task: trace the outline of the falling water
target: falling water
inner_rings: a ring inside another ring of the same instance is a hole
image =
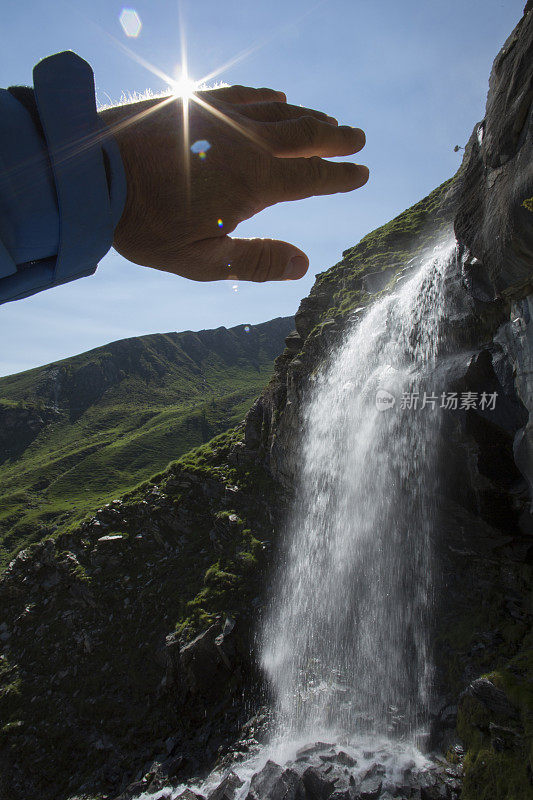
[[[444,310],[443,273],[455,254],[455,245],[447,242],[422,261],[414,276],[399,281],[395,291],[376,302],[353,328],[336,355],[315,382],[305,413],[297,494],[269,614],[264,627],[262,661],[274,694],[278,733],[288,739],[365,734],[415,738],[424,726],[432,674],[428,634],[432,600],[431,534],[435,519],[436,453],[440,402],[429,399],[439,389],[428,384],[437,353]],[[401,408],[412,403],[418,391],[417,408]],[[376,393],[386,400],[378,410]]]
[[[243,782],[233,800],[246,799],[252,778],[271,760],[294,766],[301,745],[321,739],[342,746],[356,765],[349,770],[356,783],[379,764],[384,788],[403,786],[405,774],[435,767],[417,748],[425,731],[432,675],[429,635],[433,587],[431,536],[436,517],[437,445],[440,421],[438,387],[432,384],[432,370],[442,342],[446,268],[455,262],[455,242],[449,242],[436,249],[406,276],[399,279],[394,291],[371,305],[317,378],[305,409],[297,491],[269,611],[262,630],[262,662],[274,695],[275,727],[272,738],[231,766]],[[198,784],[173,788],[170,797],[179,798],[186,787],[206,797],[221,784],[225,772],[216,770]],[[169,796],[167,787],[154,794],[143,794],[138,800],[159,800]],[[402,408],[402,396],[412,405],[418,392],[417,408]],[[376,404],[376,397],[388,399],[390,403]]]

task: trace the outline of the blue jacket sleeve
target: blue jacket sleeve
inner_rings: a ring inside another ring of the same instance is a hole
[[[37,120],[15,94],[0,89],[0,303],[21,298],[77,278],[93,274],[99,261],[112,245],[114,230],[122,214],[126,197],[126,180],[118,147],[109,130],[101,123],[96,110],[93,73],[89,65],[73,52],[63,52],[39,62],[34,70],[34,98]]]

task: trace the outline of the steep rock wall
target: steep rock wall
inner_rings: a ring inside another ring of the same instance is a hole
[[[464,410],[446,417],[438,447],[441,454],[442,487],[439,524],[434,536],[438,580],[434,631],[436,674],[431,742],[434,747],[456,753],[465,747],[464,799],[533,797],[531,736],[533,732],[533,639],[532,634],[533,518],[531,511],[533,476],[533,326],[530,315],[533,302],[533,111],[533,3],[527,2],[524,15],[498,55],[491,74],[485,119],[475,126],[457,175],[418,204],[344,253],[340,263],[318,277],[309,297],[303,300],[296,316],[296,332],[289,336],[272,381],[246,417],[246,446],[259,457],[290,495],[298,469],[302,410],[315,373],[331,356],[354,320],[371,300],[405,274],[427,247],[454,231],[458,242],[456,266],[449,271],[444,354],[434,374],[439,391],[498,392],[498,411],[492,418],[480,411]],[[476,681],[487,680],[480,690]]]

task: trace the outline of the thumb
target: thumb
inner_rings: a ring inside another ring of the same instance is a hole
[[[309,260],[303,251],[291,244],[283,241],[268,239],[254,238],[248,239],[225,236],[216,241],[216,247],[217,263],[223,263],[223,273],[216,277],[262,282],[274,280],[297,280],[304,276],[309,266]]]

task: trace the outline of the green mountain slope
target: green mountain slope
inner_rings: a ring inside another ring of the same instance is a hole
[[[272,373],[274,358],[283,350],[285,337],[293,328],[293,318],[280,318],[258,325],[193,332],[158,334],[118,341],[63,361],[0,379],[0,565],[20,547],[70,525],[88,512],[166,467],[169,461],[239,422]]]

